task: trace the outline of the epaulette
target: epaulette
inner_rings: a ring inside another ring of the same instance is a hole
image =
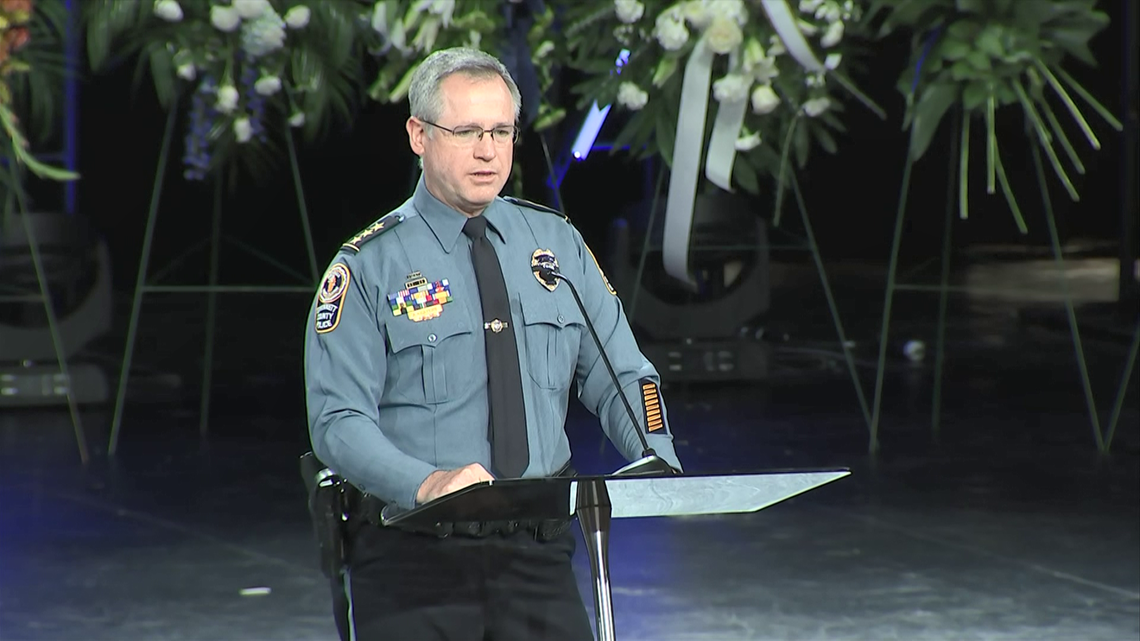
[[[569,218],[564,213],[543,205],[527,200],[510,196],[505,196],[504,200],[518,206],[524,207],[547,213],[554,214],[562,217],[565,221],[569,222]]]
[[[368,241],[395,227],[400,223],[404,221],[405,216],[401,214],[389,214],[377,220],[347,241],[341,245],[342,249],[347,249],[358,252],[363,244]]]

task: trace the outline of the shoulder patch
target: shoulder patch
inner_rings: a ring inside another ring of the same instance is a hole
[[[374,222],[344,243],[342,245],[342,249],[347,249],[357,253],[363,244],[368,241],[395,227],[405,219],[405,216],[401,214],[389,214]]]
[[[335,262],[327,271],[318,290],[318,304],[315,315],[315,330],[317,334],[331,333],[339,324],[351,278],[351,273],[347,265],[342,262]]]
[[[527,200],[515,197],[507,196],[503,200],[521,207],[524,207],[547,213],[558,215],[568,222],[569,222],[569,218],[563,213],[552,208]]]

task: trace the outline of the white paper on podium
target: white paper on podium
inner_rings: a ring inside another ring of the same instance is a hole
[[[847,470],[830,471],[747,474],[721,476],[625,477],[612,477],[606,480],[606,488],[612,505],[611,518],[635,518],[659,516],[682,516],[754,512],[850,474]],[[577,492],[577,481],[570,483],[569,512],[574,514]]]

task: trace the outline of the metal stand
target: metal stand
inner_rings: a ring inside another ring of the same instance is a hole
[[[610,582],[608,549],[612,507],[604,479],[594,479],[578,483],[575,509],[584,538],[589,557],[594,586],[596,628],[598,633],[597,641],[615,641],[616,638]]]
[[[975,287],[954,287],[949,284],[953,209],[960,204],[954,192],[958,184],[959,158],[959,145],[969,144],[968,114],[959,114],[959,122],[952,139],[941,265],[941,281],[939,286],[897,283],[897,269],[903,231],[908,189],[914,160],[908,155],[904,172],[890,259],[881,329],[874,399],[870,425],[869,452],[874,453],[879,449],[878,430],[893,298],[897,291],[936,292],[940,295],[932,410],[932,434],[935,441],[939,439],[942,378],[944,366],[946,321],[949,293],[1008,293],[1001,290]],[[1066,276],[1063,253],[1039,147],[1033,143],[1033,156],[1038,186],[1041,194],[1045,220],[1063,299],[1096,447],[1101,455],[1109,453],[1137,354],[1137,347],[1140,340],[1140,322],[1136,326],[1130,350],[1114,401],[1114,408],[1107,427],[1102,427],[1083,347],[1074,304]]]
[[[48,279],[36,236],[33,223],[27,210],[25,196],[19,175],[13,175],[10,181],[10,189],[5,208],[5,218],[13,214],[13,200],[18,206],[18,215],[21,219],[39,286],[39,297],[43,303],[51,340],[62,380],[62,390],[65,394],[79,452],[81,462],[85,467],[90,460],[85,435],[74,391],[74,383],[68,366],[65,349],[50,292]],[[15,169],[14,174],[20,170]]]
[[[157,217],[158,205],[164,181],[178,110],[172,108],[168,116],[161,148],[148,215],[133,300],[108,449],[108,456],[114,456],[117,450],[128,382],[133,358],[142,300],[145,293],[178,293],[207,294],[206,333],[200,411],[199,433],[203,436],[207,435],[216,325],[217,293],[287,293],[312,294],[320,278],[292,133],[287,131],[285,136],[308,255],[309,272],[307,276],[242,243],[234,242],[243,251],[308,284],[296,286],[243,285],[237,286],[218,286],[220,248],[224,240],[221,233],[222,181],[216,178],[211,235],[208,242],[210,251],[208,284],[204,286],[182,285],[158,285],[162,278],[191,254],[199,250],[204,243],[198,243],[173,261],[148,282],[149,264]]]

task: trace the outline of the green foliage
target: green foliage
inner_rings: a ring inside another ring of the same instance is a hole
[[[336,124],[350,124],[363,89],[362,59],[367,55],[367,19],[373,3],[362,0],[266,0],[264,13],[241,18],[238,27],[225,31],[219,24],[217,11],[234,11],[227,0],[177,0],[182,16],[177,21],[159,16],[157,2],[132,0],[88,0],[82,3],[88,58],[94,71],[105,71],[115,60],[136,60],[136,89],[148,75],[163,108],[186,110],[189,136],[205,136],[186,150],[186,158],[198,158],[187,167],[187,177],[201,179],[208,175],[226,175],[236,180],[239,169],[260,180],[279,168],[283,137],[298,128],[309,142],[322,137]],[[234,107],[224,109],[219,88],[232,86],[240,91]],[[253,82],[279,80],[277,89]],[[243,122],[253,123],[249,136]],[[307,12],[308,20],[299,20],[302,11]],[[291,16],[298,21],[286,25]]]
[[[960,216],[968,216],[969,127],[972,119],[984,120],[986,128],[986,158],[987,192],[993,195],[999,184],[1021,231],[1027,230],[1002,165],[996,130],[997,111],[1004,108],[1020,110],[1030,136],[1047,156],[1056,176],[1074,201],[1080,198],[1056,149],[1059,144],[1073,170],[1084,174],[1084,165],[1055,112],[1055,102],[1065,109],[1093,149],[1099,149],[1100,143],[1072,94],[1076,95],[1118,131],[1122,124],[1062,68],[1068,57],[1091,66],[1097,64],[1089,48],[1089,41],[1109,24],[1107,16],[1096,8],[1096,0],[877,0],[869,15],[885,14],[878,33],[884,37],[899,29],[914,33],[911,61],[897,85],[908,101],[904,127],[911,131],[910,159],[915,162],[925,154],[947,114],[959,109],[964,113],[961,152]]]
[[[508,37],[503,12],[504,0],[379,0],[370,18],[371,51],[380,61],[380,67],[368,91],[369,96],[378,102],[397,103],[405,101],[412,75],[425,58],[433,51],[455,47],[468,47],[501,56]],[[551,100],[550,91],[565,54],[565,43],[557,36],[554,24],[557,0],[549,0],[543,14],[535,17],[535,21],[527,33],[527,42],[538,77],[541,100],[535,121],[529,125],[534,131],[542,131],[559,123],[566,115],[566,109]]]
[[[44,179],[63,181],[77,179],[77,174],[47,164],[35,158],[30,148],[51,138],[59,112],[64,82],[70,72],[64,52],[64,37],[68,19],[66,6],[62,0],[40,0],[30,14],[0,10],[0,29],[3,33],[0,57],[0,129],[6,139],[0,147],[0,154],[6,169],[0,172],[0,182],[6,190],[21,179],[22,166]]]

